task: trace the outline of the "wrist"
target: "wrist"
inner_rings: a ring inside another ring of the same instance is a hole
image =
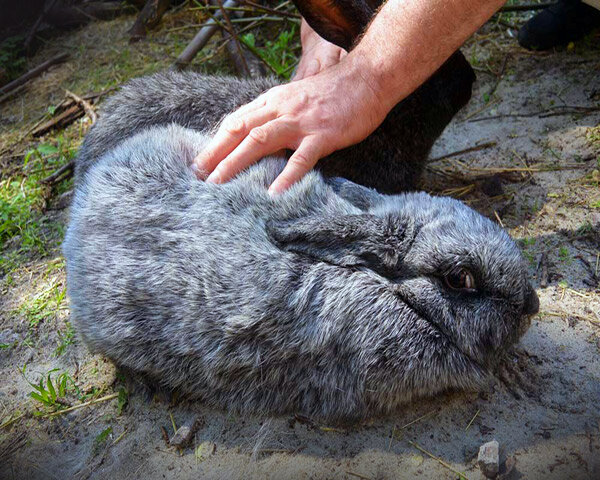
[[[373,116],[383,120],[398,101],[394,100],[387,89],[390,88],[382,83],[383,77],[379,75],[375,64],[368,56],[355,53],[354,49],[340,62],[340,66],[347,77],[347,83],[355,88],[356,85],[363,85],[361,91],[368,98],[368,102]]]

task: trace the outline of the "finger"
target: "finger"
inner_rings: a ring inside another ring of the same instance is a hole
[[[201,153],[197,155],[194,161],[199,176],[204,177],[212,172],[221,161],[230,153],[234,150],[253,128],[266,123],[275,118],[276,112],[266,108],[257,108],[259,109],[247,111],[240,116],[237,112],[225,118],[219,129],[209,144]]]
[[[280,194],[289,188],[298,181],[311,170],[321,157],[321,150],[319,144],[313,140],[309,139],[305,139],[290,158],[287,163],[284,169],[271,185],[268,191],[270,195]]]
[[[207,182],[220,183],[224,183],[246,168],[267,155],[285,147],[291,132],[291,126],[284,120],[277,119],[252,129],[244,140],[220,163],[216,167],[206,180]]]
[[[266,100],[263,93],[253,100],[243,105],[238,108],[228,116],[234,116],[236,117],[248,114],[261,108],[265,106]]]

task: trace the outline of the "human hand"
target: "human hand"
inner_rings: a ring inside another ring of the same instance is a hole
[[[273,88],[226,117],[209,146],[195,160],[200,176],[208,175],[207,182],[224,183],[241,171],[267,155],[285,148],[295,150],[284,169],[269,188],[270,194],[281,193],[303,177],[322,157],[363,140],[383,121],[391,106],[381,98],[376,83],[366,74],[370,70],[363,65],[364,57],[352,57],[348,55],[338,63],[312,76]]]
[[[294,76],[292,81],[299,80],[316,74],[328,67],[335,65],[347,55],[347,51],[340,47],[324,39],[313,30],[304,19],[302,19],[301,30],[302,55]]]

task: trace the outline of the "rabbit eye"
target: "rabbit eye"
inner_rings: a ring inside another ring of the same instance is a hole
[[[446,284],[450,289],[457,290],[465,290],[474,291],[476,288],[474,277],[472,273],[466,269],[462,268],[446,275],[444,278]]]

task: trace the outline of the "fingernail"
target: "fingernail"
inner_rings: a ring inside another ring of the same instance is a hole
[[[221,176],[215,171],[214,171],[206,178],[205,182],[209,183],[213,183],[217,184],[221,183]]]

